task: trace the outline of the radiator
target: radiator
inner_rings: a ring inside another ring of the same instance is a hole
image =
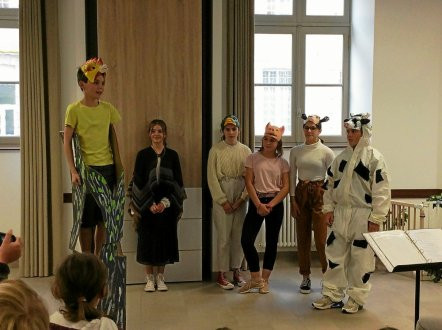
[[[425,203],[425,201],[419,200],[409,204],[393,200],[389,216],[385,225],[388,227],[394,213],[403,214],[403,210],[406,209],[408,221],[407,226],[402,226],[402,229],[435,228],[442,228],[442,208],[438,207],[433,208],[431,203]],[[284,201],[284,216],[282,225],[279,236],[278,243],[278,248],[296,248],[296,230],[295,221],[291,218],[290,205],[290,200],[287,196]],[[265,225],[263,224],[256,240],[255,245],[260,252],[265,248]],[[420,225],[418,209],[423,208],[425,213],[423,226]],[[407,207],[394,212],[396,204],[402,204],[401,207]],[[313,231],[312,233],[312,250],[315,250]],[[416,209],[415,204],[418,204],[422,202],[422,206]],[[384,228],[384,230],[393,229],[397,229],[395,225],[390,228]]]

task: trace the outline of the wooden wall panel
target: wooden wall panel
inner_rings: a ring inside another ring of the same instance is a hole
[[[201,187],[201,133],[202,129],[201,88],[202,63],[201,58],[201,0],[98,0],[98,44],[99,54],[109,67],[103,99],[113,103],[121,112],[123,120],[116,128],[123,161],[127,175],[127,180],[131,177],[137,151],[147,146],[147,123],[154,118],[164,119],[168,127],[168,145],[179,153],[186,187]]]

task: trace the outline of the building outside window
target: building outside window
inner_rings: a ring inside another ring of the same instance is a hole
[[[349,15],[350,0],[255,0],[255,121],[255,134],[258,142],[268,121],[274,125],[285,125],[284,142],[295,144],[303,141],[301,113],[330,116],[330,120],[323,128],[322,134],[327,142],[339,144],[346,141],[342,121],[348,114],[348,84],[350,20]]]
[[[19,143],[20,129],[20,106],[19,83],[19,41],[18,18],[18,0],[0,0],[0,147],[18,147]]]

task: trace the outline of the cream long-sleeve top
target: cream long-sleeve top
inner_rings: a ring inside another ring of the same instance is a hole
[[[327,169],[331,164],[335,156],[333,151],[319,140],[319,141],[313,144],[302,144],[291,149],[289,161],[290,165],[290,197],[295,195],[296,182],[298,178],[304,181],[316,181],[325,179]]]
[[[224,140],[212,146],[209,153],[207,175],[208,185],[213,199],[217,204],[221,205],[227,201],[226,195],[223,191],[220,184],[221,180],[243,177],[245,173],[244,163],[246,158],[251,152],[250,148],[239,142],[234,145],[229,145]],[[244,201],[247,197],[247,191],[244,187],[241,197]]]
[[[391,201],[391,194],[389,184],[390,180],[386,164],[384,158],[380,152],[372,147],[370,143],[371,131],[370,127],[364,127],[363,135],[355,149],[348,147],[336,157],[328,171],[328,178],[327,189],[324,194],[324,204],[322,209],[323,213],[332,212],[336,207],[361,208],[368,208],[372,210],[368,221],[380,225],[386,220],[386,216],[389,210]]]

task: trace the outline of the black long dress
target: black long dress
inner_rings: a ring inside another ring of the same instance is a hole
[[[151,147],[139,151],[137,155],[134,172],[132,192],[132,201],[137,206],[137,210],[141,216],[140,220],[137,227],[138,235],[137,260],[140,264],[159,266],[173,263],[179,261],[177,229],[177,223],[182,212],[182,207],[185,196],[179,157],[176,151],[165,147],[163,151],[159,156]],[[162,213],[154,214],[150,212],[150,207],[155,203],[159,203],[163,198],[167,198],[170,202],[170,207],[164,209]]]

